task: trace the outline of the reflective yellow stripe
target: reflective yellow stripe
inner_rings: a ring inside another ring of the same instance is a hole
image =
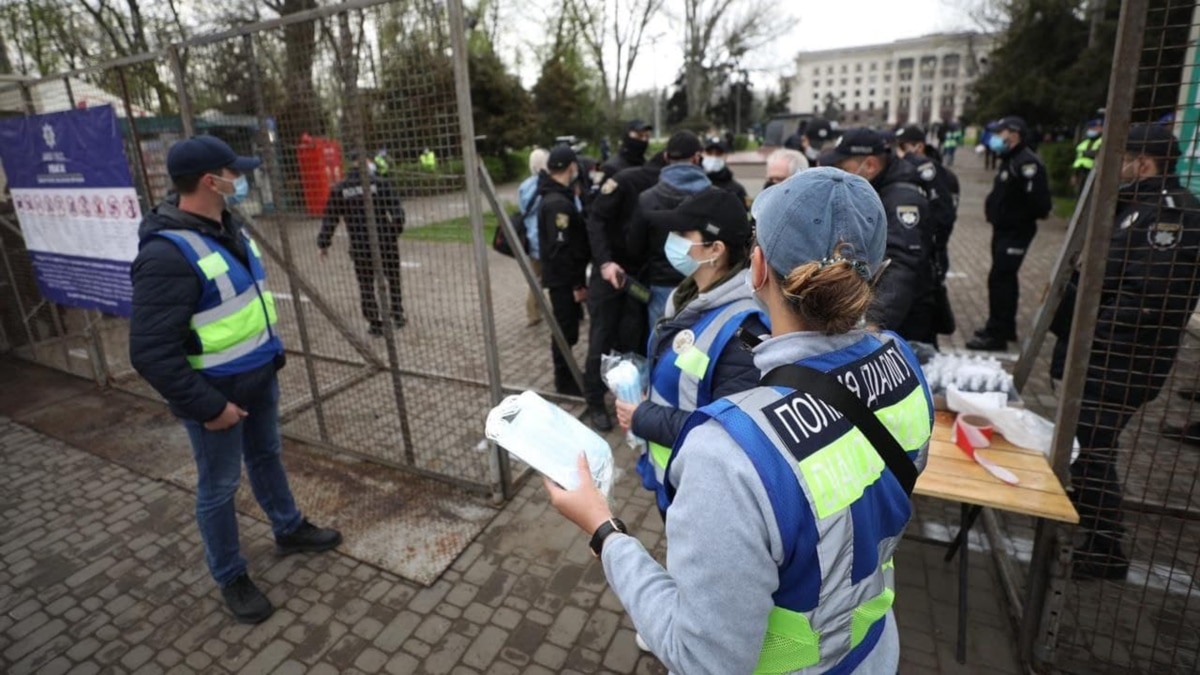
[[[917,386],[905,399],[891,406],[876,411],[876,416],[893,435],[901,447],[908,451],[916,450],[923,446],[929,439],[931,432],[928,406],[923,390]]]
[[[883,564],[882,569],[885,570],[890,569],[894,569],[894,558],[890,558]]]
[[[820,661],[819,634],[813,630],[809,621],[803,614],[774,606],[768,618],[768,624],[759,660],[753,672],[757,675],[787,673],[816,665]]]
[[[659,467],[665,469],[669,461],[671,452],[671,448],[656,443],[648,443],[652,461]]]
[[[710,362],[710,357],[704,352],[692,345],[682,353],[676,356],[675,361],[675,365],[682,371],[698,379],[703,379],[707,371],[708,366]]]
[[[229,270],[228,264],[222,256],[217,252],[213,252],[197,260],[197,264],[208,280],[212,280],[219,276],[226,274]]]
[[[206,354],[224,351],[242,342],[253,338],[272,325],[276,323],[277,319],[273,297],[268,291],[262,294],[262,303],[266,308],[265,314],[259,302],[254,301],[229,315],[206,324],[192,327],[201,341],[202,352]]]
[[[894,591],[888,587],[882,593],[854,609],[851,624],[851,640],[850,645],[852,649],[858,646],[865,637],[869,629],[886,614],[893,604],[894,600]]]
[[[261,259],[261,253],[256,243],[253,239],[249,239],[249,247],[254,256]]]
[[[836,441],[800,461],[798,466],[809,489],[818,519],[824,519],[841,511],[860,498],[866,488],[878,480],[886,466],[882,458],[857,428],[853,428]]]

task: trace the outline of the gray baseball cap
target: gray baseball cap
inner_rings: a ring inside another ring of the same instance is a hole
[[[848,260],[865,263],[870,273],[875,274],[884,258],[887,234],[887,221],[883,205],[874,189],[866,179],[832,167],[821,167],[801,172],[762,192],[753,203],[752,214],[756,222],[756,240],[771,268],[785,276],[798,266],[828,258],[837,253]]]

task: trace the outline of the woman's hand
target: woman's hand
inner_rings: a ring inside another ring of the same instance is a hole
[[[640,403],[629,403],[617,400],[615,405],[617,420],[622,429],[627,432],[629,431],[632,423],[632,418]]]
[[[548,493],[551,505],[572,522],[576,524],[589,537],[605,522],[613,518],[607,499],[594,484],[590,468],[585,455],[581,452],[578,458],[578,469],[581,481],[579,487],[573,490],[565,490],[543,475],[543,482]]]

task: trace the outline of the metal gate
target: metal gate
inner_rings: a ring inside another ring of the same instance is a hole
[[[511,266],[491,274],[484,229],[467,69],[466,25],[460,0],[356,0],[197,38],[97,67],[0,87],[0,101],[18,97],[26,114],[68,110],[82,105],[113,104],[121,119],[131,171],[145,211],[167,197],[166,150],[175,140],[202,132],[225,138],[239,153],[261,155],[265,164],[251,176],[251,198],[241,207],[266,259],[270,284],[277,297],[280,331],[288,350],[289,366],[280,372],[282,430],[287,436],[342,453],[437,478],[476,491],[507,498],[513,485],[506,454],[483,441],[483,419],[504,391],[537,386],[549,377],[548,353],[528,349],[529,339],[498,340],[492,292],[495,287],[505,336],[523,324],[524,284]],[[129,391],[156,396],[129,366],[126,319],[51,304],[39,296],[15,216],[0,212],[0,327],[9,348],[19,356]],[[324,199],[347,165],[366,172],[377,156],[386,178],[401,194],[408,221],[396,255],[378,238],[378,223],[371,223],[370,265],[385,315],[394,294],[400,294],[408,325],[372,337],[360,306],[360,292],[344,228],[339,228],[326,257],[317,248]]]

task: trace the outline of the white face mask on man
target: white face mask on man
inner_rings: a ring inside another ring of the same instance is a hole
[[[718,172],[725,168],[726,164],[724,157],[710,156],[705,156],[702,160],[702,165],[705,172],[710,174]]]

